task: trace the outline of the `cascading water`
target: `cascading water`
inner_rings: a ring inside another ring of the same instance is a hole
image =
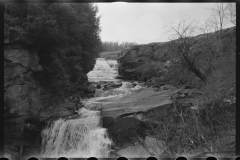
[[[78,111],[80,116],[76,119],[70,119],[66,120],[62,119],[55,121],[49,127],[42,131],[42,157],[61,157],[61,156],[73,158],[80,157],[92,157],[90,156],[99,157],[107,157],[110,150],[111,140],[107,136],[106,129],[100,127],[100,111],[91,111],[83,108]]]
[[[115,102],[123,96],[125,96],[131,93],[131,90],[136,90],[142,88],[138,83],[134,88],[132,83],[128,82],[122,82],[122,87],[107,90],[97,89],[96,92],[95,97],[83,101],[85,108],[79,109],[78,115],[73,119],[60,119],[50,123],[48,127],[42,131],[42,144],[41,157],[67,157],[71,158],[84,157],[100,157],[104,158],[109,156],[110,148],[112,141],[108,138],[106,129],[101,127],[101,122],[100,111],[93,111],[87,109],[92,109],[94,105],[99,105],[99,103],[110,103]],[[93,71],[89,72],[88,75],[89,81],[119,81],[115,79],[117,73],[117,61],[109,60],[98,58],[95,65]]]
[[[113,81],[117,80],[115,78],[118,74],[118,73],[117,69],[118,65],[116,60],[106,60],[102,58],[98,58],[96,61],[96,63],[93,70],[87,74],[89,81]]]

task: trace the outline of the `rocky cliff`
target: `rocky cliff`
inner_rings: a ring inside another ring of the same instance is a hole
[[[56,70],[56,76],[61,77],[57,79],[50,77],[47,68],[46,61],[42,62],[43,60],[38,48],[44,47],[37,43],[38,36],[36,37],[22,33],[16,30],[9,30],[9,32],[4,34],[4,113],[4,134],[5,144],[4,149],[6,154],[9,153],[14,157],[21,156],[28,156],[31,154],[36,154],[40,148],[41,138],[40,134],[42,129],[47,123],[51,119],[73,115],[75,107],[80,107],[80,105],[71,101],[67,96],[73,96],[73,94],[80,97],[87,94],[91,95],[93,91],[89,90],[86,73],[93,68],[93,64],[88,64],[88,66],[78,66],[84,68],[89,68],[79,73],[76,81],[70,81],[71,76],[65,73],[65,78],[64,73],[60,74],[62,70]],[[67,86],[69,94],[65,92],[61,94],[61,91],[64,90],[63,86]]]
[[[147,78],[155,75],[155,69],[159,69],[163,67],[163,66],[167,60],[168,59],[164,59],[167,55],[167,53],[166,48],[169,43],[162,43],[156,44],[158,43],[151,43],[153,44],[141,45],[133,46],[133,47],[123,50],[121,53],[122,56],[118,59],[119,65],[119,74],[127,78],[134,79],[145,79]]]
[[[201,80],[191,72],[191,69],[184,66],[180,63],[181,61],[181,56],[179,56],[178,45],[179,43],[177,39],[173,41],[154,43],[143,45],[137,45],[121,51],[120,56],[118,59],[119,66],[118,70],[119,74],[122,78],[138,80],[142,80],[148,82],[156,79],[161,85],[165,81],[176,84],[183,84],[189,82],[197,83]],[[226,57],[231,57],[232,62],[227,62],[229,65],[234,64],[234,58],[236,46],[235,45],[235,41],[236,27],[232,27],[223,30],[223,37],[219,38],[217,35],[219,31],[211,33],[199,35],[195,37],[189,38],[190,41],[195,41],[195,45],[189,50],[193,53],[198,51],[200,54],[195,60],[195,64],[198,69],[206,76],[211,75],[207,72],[210,70],[215,70],[212,68],[221,68],[220,64],[225,63],[226,61]],[[185,67],[185,71],[183,67]]]

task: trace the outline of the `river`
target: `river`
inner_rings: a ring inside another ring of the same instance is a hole
[[[88,75],[89,81],[94,83],[104,81],[103,85],[100,85],[100,88],[96,90],[95,97],[84,100],[83,103],[85,107],[78,110],[78,114],[79,114],[78,118],[71,119],[59,119],[55,121],[50,123],[47,128],[42,131],[42,146],[41,153],[42,157],[66,157],[70,158],[83,157],[100,157],[104,158],[108,157],[111,150],[112,141],[108,137],[107,130],[101,127],[101,112],[95,109],[103,104],[115,102],[125,96],[131,94],[131,91],[139,89],[143,87],[135,82],[134,83],[126,82],[116,79],[118,73],[117,69],[118,65],[116,60],[106,60],[102,58],[97,58],[95,66],[93,71],[89,72]],[[112,82],[117,85],[120,86],[112,89],[103,90],[103,88],[108,82]]]

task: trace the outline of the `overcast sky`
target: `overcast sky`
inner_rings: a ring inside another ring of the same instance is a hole
[[[116,2],[113,3],[96,3],[99,9],[98,15],[101,15],[100,25],[102,30],[101,33],[101,37],[102,41],[135,42],[139,44],[145,44],[153,42],[161,42],[168,41],[168,37],[166,33],[169,25],[170,24],[178,21],[181,14],[182,17],[187,16],[196,20],[203,22],[210,16],[211,12],[208,8],[214,3],[138,3]]]

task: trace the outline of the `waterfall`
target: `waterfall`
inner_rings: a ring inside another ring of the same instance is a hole
[[[103,58],[97,58],[96,61],[96,65],[95,63],[94,69],[87,74],[89,81],[116,81],[115,77],[119,74],[118,73],[117,69],[118,65],[116,60],[107,60]]]
[[[110,147],[112,143],[110,139],[108,138],[106,129],[101,127],[100,120],[101,119],[99,111],[91,111],[87,109],[83,108],[79,110],[77,118],[67,119],[60,119],[50,123],[47,128],[42,131],[42,142],[41,157],[57,157],[80,158],[87,158],[91,157],[104,158],[109,157]],[[143,87],[138,84],[134,87],[132,83],[128,82],[122,82],[122,87],[107,90],[97,89],[94,98],[90,98],[82,101],[85,107],[89,108],[93,108],[99,104],[104,103],[111,103],[116,102],[121,99],[121,97],[131,94],[131,90],[137,90]],[[106,61],[106,59],[98,58],[95,65],[93,71],[89,72],[88,75],[89,81],[117,81],[115,78],[117,74],[117,70],[114,70],[114,67],[117,67],[117,61],[110,60]]]
[[[107,157],[110,150],[111,140],[107,137],[107,133],[105,128],[100,127],[100,111],[91,111],[83,108],[78,111],[80,116],[76,119],[67,119],[69,120],[61,119],[57,120],[51,123],[49,127],[42,131],[42,148],[41,153],[42,157],[66,157],[70,158],[83,157],[101,157],[103,158]]]

